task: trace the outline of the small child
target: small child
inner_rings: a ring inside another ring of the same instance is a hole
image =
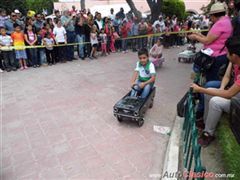
[[[45,49],[46,48],[42,47],[37,49],[38,51],[38,57],[40,60],[40,64],[43,66],[47,66],[46,54]],[[39,46],[42,46],[43,44],[43,39],[42,35],[43,33],[41,29],[37,32],[37,43],[35,43]]]
[[[120,38],[117,32],[116,32],[114,27],[111,27],[111,45],[110,46],[111,52],[115,53],[116,52],[115,43],[117,43],[116,40],[117,42]]]
[[[159,37],[157,41],[151,49],[150,50],[149,55],[150,55],[149,59],[156,67],[159,63],[160,59],[162,56],[163,46],[161,42],[162,39],[160,38]]]
[[[16,71],[17,69],[15,63],[14,53],[12,48],[11,47],[13,43],[13,42],[12,38],[8,35],[6,34],[6,30],[5,28],[1,28],[0,43],[2,54],[5,66],[7,72],[10,72],[11,70]]]
[[[128,43],[126,38],[128,37],[128,33],[129,29],[127,27],[127,23],[124,19],[121,29],[122,44],[122,52],[125,53],[127,52],[127,45]]]
[[[152,62],[149,61],[149,59],[148,50],[144,48],[138,51],[138,56],[139,60],[137,63],[133,77],[131,86],[138,84],[142,91],[141,96],[141,98],[146,98],[149,94],[150,93],[155,81],[156,77],[156,73],[155,68]],[[134,96],[136,93],[136,91],[132,89],[131,96]]]
[[[96,56],[96,52],[98,44],[97,33],[97,29],[96,25],[94,25],[91,30],[90,36],[90,40],[92,48],[91,53],[89,58],[91,59],[96,58],[97,58]]]
[[[102,55],[105,55],[106,57],[107,53],[107,34],[106,34],[104,29],[102,28],[100,32],[100,35],[99,36],[101,40],[101,45]]]
[[[11,35],[11,36],[13,40],[13,44],[15,48],[16,58],[19,61],[20,65],[20,70],[28,69],[26,62],[27,57],[26,52],[24,46],[25,46],[24,39],[24,35],[22,31],[21,30],[21,26],[19,24],[15,23],[14,26],[15,30]]]
[[[37,41],[37,36],[33,30],[32,24],[31,26],[30,24],[26,27],[25,36],[24,34],[25,38],[25,41],[28,47],[29,46],[35,46]],[[37,55],[37,49],[34,47],[32,47],[28,49],[29,60],[30,60],[33,67],[33,68],[40,67],[40,63],[38,58]]]
[[[55,60],[54,47],[53,49],[54,44],[54,40],[51,36],[51,33],[47,33],[45,38],[43,40],[44,44],[46,47],[46,51],[47,61],[49,65],[55,64]]]

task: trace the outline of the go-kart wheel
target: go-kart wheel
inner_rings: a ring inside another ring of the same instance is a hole
[[[138,122],[138,126],[141,127],[144,123],[144,119],[139,119]]]
[[[121,117],[117,117],[117,120],[121,123],[123,121]]]

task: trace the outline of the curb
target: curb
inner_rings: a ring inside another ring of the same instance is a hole
[[[179,170],[179,154],[182,129],[184,118],[183,118],[176,116],[176,117],[171,134],[168,144],[164,163],[162,174],[162,180],[169,180],[169,176],[178,172]],[[175,177],[171,177],[171,180],[176,180],[179,178]]]

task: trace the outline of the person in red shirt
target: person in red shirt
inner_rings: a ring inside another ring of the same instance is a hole
[[[151,48],[153,45],[153,33],[154,35],[153,27],[150,21],[148,21],[147,24],[148,26],[147,27],[148,41],[148,48]]]
[[[128,43],[126,38],[128,37],[128,33],[129,29],[127,27],[127,23],[124,19],[121,29],[121,33],[122,43],[122,52],[125,53],[127,52],[127,43]]]

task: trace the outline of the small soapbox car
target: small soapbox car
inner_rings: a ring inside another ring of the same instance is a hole
[[[144,123],[144,116],[148,108],[152,108],[156,91],[156,87],[153,87],[151,91],[147,97],[146,98],[142,98],[140,97],[142,89],[136,84],[131,88],[137,92],[133,95],[135,96],[131,96],[131,91],[127,94],[120,100],[114,105],[113,110],[114,115],[120,123],[121,122],[127,120],[133,121],[137,122],[139,127],[141,127]]]

